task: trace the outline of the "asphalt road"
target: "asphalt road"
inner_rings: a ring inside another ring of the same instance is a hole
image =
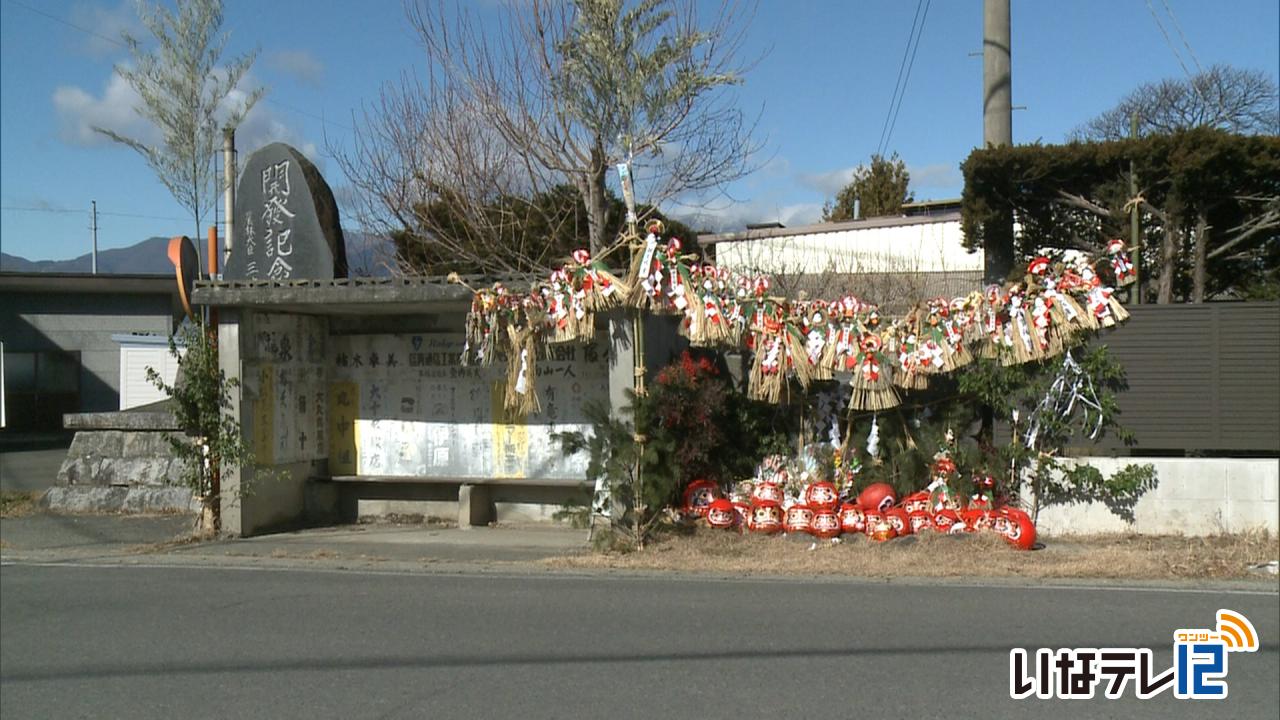
[[[1274,593],[1212,593],[1195,591],[950,587],[844,582],[711,581],[660,577],[485,576],[295,570],[7,565],[0,569],[0,714],[7,720],[23,718],[348,718],[505,717],[538,718],[974,717],[1275,718],[1280,699],[1280,602]],[[1263,641],[1259,653],[1229,658],[1230,698],[1222,702],[1175,700],[1169,692],[1153,700],[1015,701],[1007,698],[1010,647],[1153,647],[1158,668],[1169,668],[1172,630],[1210,626],[1218,607],[1233,608],[1251,618]]]
[[[58,472],[67,453],[67,444],[63,443],[52,447],[39,446],[27,447],[18,447],[8,446],[0,447],[0,490],[30,492],[46,490],[55,484]]]

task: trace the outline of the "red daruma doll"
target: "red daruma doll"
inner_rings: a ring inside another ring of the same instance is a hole
[[[863,490],[858,497],[858,504],[867,512],[875,511],[884,512],[897,503],[896,494],[891,486],[886,483],[873,483]]]
[[[814,515],[814,511],[806,505],[797,504],[792,506],[785,511],[785,530],[788,534],[809,532]]]
[[[851,503],[845,503],[841,508],[839,516],[843,533],[861,533],[865,532],[865,515],[862,509],[858,505]]]
[[[765,500],[752,504],[752,517],[749,529],[753,532],[768,534],[773,534],[783,530],[783,515],[781,505],[777,502]]]
[[[911,534],[912,530],[907,513],[900,507],[892,507],[883,513],[885,521],[892,525],[896,535],[902,535]]]
[[[689,483],[684,492],[684,512],[688,515],[700,517],[706,516],[710,504],[720,496],[719,488],[715,483],[708,480],[700,479]]]
[[[738,516],[733,503],[726,498],[718,498],[710,503],[707,510],[707,522],[710,527],[718,529],[731,529],[737,524]]]
[[[1030,550],[1036,543],[1036,530],[1030,516],[1023,510],[1005,507],[997,511],[993,524],[993,529],[1004,537],[1013,546],[1023,550]]]
[[[839,503],[839,494],[834,484],[826,481],[819,481],[811,484],[806,488],[804,496],[805,504],[816,511],[822,509],[834,510]]]
[[[827,539],[832,539],[841,535],[842,525],[839,516],[835,511],[829,508],[815,510],[810,526],[810,533],[818,538]]]

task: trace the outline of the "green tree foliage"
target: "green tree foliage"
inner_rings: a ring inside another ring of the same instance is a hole
[[[751,475],[763,455],[787,451],[787,436],[796,429],[791,417],[776,407],[748,399],[734,389],[725,374],[707,356],[687,354],[659,371],[647,394],[638,396],[628,390],[629,404],[614,418],[605,407],[588,408],[587,413],[593,427],[590,433],[575,432],[556,434],[565,454],[588,453],[587,481],[592,485],[600,481],[612,497],[612,532],[621,547],[640,548],[666,521],[665,509],[680,504],[683,490],[691,480],[709,479],[725,485]]]
[[[1156,483],[1153,465],[1130,464],[1108,478],[1089,466],[1062,460],[1063,449],[1089,447],[1110,433],[1128,444],[1133,437],[1121,424],[1115,396],[1127,387],[1123,368],[1110,357],[1104,344],[1074,346],[1070,355],[1081,373],[1065,372],[1066,358],[1008,366],[992,359],[980,359],[949,377],[936,379],[928,390],[911,392],[903,406],[874,415],[878,435],[878,451],[873,457],[865,447],[873,417],[872,413],[853,418],[854,453],[862,465],[860,486],[886,481],[904,495],[926,486],[936,453],[945,449],[963,473],[953,479],[952,493],[965,499],[974,491],[971,474],[987,474],[996,479],[996,497],[1030,503],[1034,515],[1043,505],[1094,500],[1107,504],[1113,512],[1131,521],[1135,502]],[[1046,402],[1046,397],[1057,398],[1062,387],[1070,388],[1078,377],[1092,389],[1097,408],[1076,399],[1068,414]],[[982,437],[980,417],[987,406],[1003,421],[1007,437],[994,444]],[[1059,381],[1064,372],[1069,376],[1065,386]],[[1028,436],[1027,429],[1034,424],[1036,432]]]
[[[855,215],[855,208],[860,200],[860,214],[862,218],[897,215],[901,214],[903,204],[912,202],[914,198],[909,188],[910,177],[904,162],[896,153],[887,158],[878,154],[872,155],[869,165],[860,165],[854,170],[852,180],[837,193],[834,199],[824,204],[822,218],[824,222],[858,219]]]
[[[1273,135],[1280,134],[1280,114],[1276,111],[1280,98],[1275,80],[1265,72],[1215,65],[1193,77],[1169,79],[1141,85],[1125,97],[1114,107],[1093,118],[1071,133],[1071,139],[1082,141],[1106,141],[1130,138],[1132,118],[1137,115],[1139,136],[1166,134],[1199,127],[1219,129],[1230,133]]]
[[[203,516],[213,524],[206,529],[218,531],[220,491],[215,480],[220,467],[252,464],[252,457],[243,439],[239,421],[228,411],[232,408],[230,391],[238,386],[238,380],[226,376],[219,366],[216,342],[211,329],[199,320],[184,324],[170,340],[170,353],[179,360],[178,378],[171,386],[152,368],[147,368],[147,379],[170,398],[175,419],[185,434],[168,438],[175,456],[183,462],[183,478],[205,510]],[[241,488],[249,487],[242,481]]]
[[[1273,136],[1241,136],[1204,128],[1131,140],[1051,146],[1036,145],[975,150],[964,163],[963,226],[968,247],[985,247],[987,226],[998,228],[998,219],[1012,211],[1022,226],[1010,252],[1024,261],[1046,247],[1099,252],[1110,238],[1129,238],[1128,202],[1137,202],[1142,212],[1143,293],[1161,302],[1200,301],[1218,297],[1274,297],[1280,284],[1280,140]],[[1129,161],[1135,163],[1140,198],[1129,198]],[[1015,261],[1014,274],[1019,277],[1021,268]]]
[[[134,109],[161,132],[162,141],[152,144],[117,133],[109,128],[94,127],[96,131],[137,151],[173,196],[193,216],[196,237],[202,236],[203,218],[216,200],[214,153],[221,142],[221,127],[236,127],[266,91],[257,88],[238,102],[231,102],[232,94],[251,66],[257,53],[243,55],[222,66],[218,65],[229,35],[219,32],[223,21],[222,0],[178,0],[176,13],[163,6],[138,5],[140,18],[157,47],[147,50],[141,40],[126,33],[124,37],[133,65],[118,65],[114,71],[138,93],[141,103]]]

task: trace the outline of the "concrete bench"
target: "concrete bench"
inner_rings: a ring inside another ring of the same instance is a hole
[[[354,494],[360,494],[359,488],[383,488],[388,495],[399,495],[397,488],[457,486],[457,523],[460,528],[486,526],[497,518],[495,500],[505,497],[506,501],[545,505],[561,505],[581,487],[581,481],[557,479],[500,478],[486,477],[445,477],[390,475],[336,475],[310,478],[313,482],[355,489]],[[443,497],[421,499],[443,501]]]

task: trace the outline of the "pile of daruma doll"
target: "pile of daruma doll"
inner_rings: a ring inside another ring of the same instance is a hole
[[[769,482],[752,483],[733,498],[724,497],[718,484],[707,480],[695,480],[688,485],[684,494],[684,515],[717,529],[766,534],[806,534],[818,539],[834,540],[842,536],[863,535],[876,542],[884,542],[901,536],[931,532],[946,533],[995,532],[1018,549],[1032,549],[1036,540],[1036,529],[1029,514],[1017,507],[999,506],[984,498],[973,498],[963,508],[944,493],[915,492],[900,500],[891,486],[885,483],[873,483],[854,498],[842,502],[837,486],[825,480],[804,485],[799,498],[786,498],[782,485]]]

